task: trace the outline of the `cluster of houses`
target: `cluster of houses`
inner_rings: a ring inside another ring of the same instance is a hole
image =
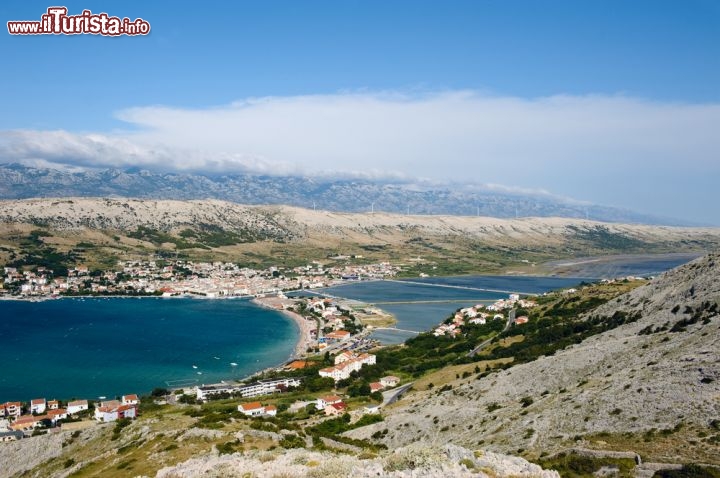
[[[326,416],[335,416],[345,414],[348,410],[347,405],[342,398],[336,395],[325,395],[316,399],[314,403],[317,410],[322,410]],[[238,411],[249,417],[274,417],[277,413],[277,408],[273,405],[264,405],[258,401],[238,405]],[[377,382],[370,383],[371,391],[374,392],[397,386],[400,382],[399,378],[395,376],[387,376],[382,378]],[[379,413],[379,406],[376,405],[366,407],[366,413]],[[344,364],[351,360],[346,353]],[[297,402],[303,406],[308,402]]]
[[[11,421],[8,427],[9,431],[18,432],[26,432],[31,431],[41,425],[52,426],[56,426],[59,420],[66,419],[88,409],[88,404],[86,400],[81,400],[68,402],[66,407],[61,407],[58,400],[32,399],[27,414],[23,414],[23,408],[21,402],[7,402],[0,405],[0,418],[5,418]]]
[[[310,334],[313,341],[317,340],[319,349],[323,350],[334,343],[348,341],[351,337],[351,333],[345,329],[345,320],[352,320],[350,316],[344,314],[350,311],[345,310],[328,298],[309,298],[306,303],[306,310],[314,313],[321,317],[324,330],[331,329],[333,330],[319,337],[315,328],[310,329]]]
[[[376,362],[376,355],[365,353],[358,354],[348,351],[344,351],[337,355],[334,359],[335,366],[324,368],[319,370],[319,376],[333,378],[336,382],[342,380],[350,378],[351,372],[358,371],[365,365],[374,365]]]
[[[30,432],[39,427],[56,427],[59,421],[74,417],[90,408],[87,400],[76,400],[67,402],[63,408],[58,400],[52,400],[48,401],[44,398],[31,400],[27,413],[23,414],[23,407],[21,402],[8,402],[0,404],[0,417],[9,421],[8,430],[4,431],[0,430],[0,441],[7,441],[22,438],[25,432]],[[95,408],[94,419],[100,422],[110,422],[122,418],[135,418],[137,414],[137,408],[140,402],[136,394],[122,396],[122,400],[103,401]]]
[[[533,301],[525,299],[521,299],[518,294],[510,294],[508,299],[500,299],[489,305],[480,304],[457,311],[450,322],[439,325],[432,333],[436,336],[441,336],[445,335],[454,336],[460,334],[463,326],[471,324],[484,325],[489,320],[505,320],[505,316],[504,311],[518,307],[521,308],[530,308],[534,307],[538,304]],[[516,325],[527,323],[529,319],[527,316],[518,316],[513,320]]]

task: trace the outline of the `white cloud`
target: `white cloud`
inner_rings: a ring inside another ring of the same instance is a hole
[[[84,166],[139,166],[152,169],[314,174],[332,172],[370,176],[419,177],[438,180],[509,184],[524,188],[545,188],[565,195],[597,200],[598,182],[605,188],[638,186],[640,191],[670,187],[686,174],[719,175],[720,167],[715,155],[720,149],[720,105],[658,102],[623,96],[556,96],[531,99],[488,95],[470,91],[452,91],[419,95],[391,92],[248,98],[222,107],[191,109],[158,106],[129,108],[116,114],[133,128],[123,132],[80,134],[63,131],[7,131],[0,134],[0,160],[40,160]],[[653,177],[642,183],[649,172]]]
[[[654,102],[620,96],[557,96],[533,99],[491,96],[465,91],[410,96],[397,93],[361,93],[284,97],[251,98],[220,107],[194,110],[168,107],[135,107],[118,112],[116,116],[134,126],[134,131],[109,133],[75,134],[63,131],[9,131],[0,135],[0,155],[17,159],[35,158],[86,165],[134,165],[184,170],[223,169],[268,171],[277,166],[281,171],[357,171],[392,172],[414,176],[457,178],[459,166],[464,179],[468,174],[495,182],[508,175],[535,173],[554,167],[577,169],[628,166],[627,160],[639,164],[671,167],[692,164],[703,167],[715,164],[713,153],[720,145],[717,127],[720,122],[720,106]]]

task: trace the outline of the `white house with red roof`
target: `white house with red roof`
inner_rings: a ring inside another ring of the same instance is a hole
[[[121,400],[123,405],[137,405],[141,402],[136,394],[131,394],[129,395],[123,395]]]
[[[41,398],[39,399],[32,399],[30,403],[30,413],[35,414],[43,414],[47,407],[47,403],[45,398]]]
[[[119,400],[101,401],[101,405],[95,409],[94,418],[100,422],[111,422],[123,418],[137,418],[137,405],[122,404]]]
[[[319,410],[323,410],[329,405],[340,403],[342,403],[342,398],[336,395],[327,395],[322,397],[318,397],[316,401],[316,408]]]
[[[51,420],[53,424],[57,424],[57,421],[68,418],[67,410],[65,409],[59,408],[57,409],[48,410],[48,411],[46,416]]]
[[[376,363],[376,356],[371,354],[364,353],[359,355],[351,354],[348,355],[348,351],[336,356],[336,365],[333,367],[329,367],[319,370],[319,375],[322,377],[327,377],[332,378],[336,381],[347,379],[353,371],[358,371],[365,365],[372,365]]]
[[[354,354],[349,351],[345,351],[335,356],[334,360],[334,364],[337,365],[342,364],[340,363],[346,362],[354,358]]]
[[[325,411],[326,416],[335,416],[343,414],[347,411],[347,405],[343,402],[331,404],[324,408],[324,413]]]
[[[9,427],[12,431],[28,431],[32,430],[38,426],[43,420],[47,419],[47,416],[25,415],[17,418]]]
[[[325,335],[325,338],[339,341],[343,341],[347,340],[351,338],[351,333],[345,330],[336,330]]]
[[[5,402],[4,404],[0,404],[0,417],[8,416],[9,417],[19,417],[22,413],[22,407],[20,402]]]
[[[273,405],[264,406],[259,402],[252,402],[238,405],[238,410],[247,416],[253,417],[270,416],[276,416],[277,412],[277,408]]]

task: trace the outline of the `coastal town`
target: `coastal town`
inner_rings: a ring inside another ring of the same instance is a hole
[[[322,288],[349,281],[379,279],[394,277],[400,269],[386,262],[364,265],[345,265],[341,267],[326,267],[317,260],[305,266],[292,268],[272,267],[260,270],[245,267],[229,262],[206,262],[151,260],[119,261],[114,270],[92,270],[84,265],[77,265],[62,275],[42,266],[24,270],[13,267],[4,267],[3,276],[0,282],[0,298],[48,298],[79,295],[122,296],[139,295],[169,297],[189,296],[211,298],[236,297],[251,297],[291,290]]]

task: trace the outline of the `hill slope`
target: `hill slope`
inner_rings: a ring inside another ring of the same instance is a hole
[[[563,218],[539,218],[505,219],[473,217],[327,212],[284,206],[249,206],[215,200],[193,201],[79,198],[63,199],[34,199],[0,202],[0,244],[7,251],[19,252],[17,246],[31,231],[41,229],[44,243],[65,254],[83,244],[83,260],[92,262],[93,258],[180,251],[186,258],[211,257],[249,262],[302,262],[340,253],[362,255],[369,260],[387,260],[406,261],[410,258],[423,258],[427,264],[440,261],[451,262],[450,266],[436,271],[430,266],[427,271],[440,274],[499,270],[506,265],[520,265],[565,257],[615,253],[688,252],[713,250],[720,245],[720,229],[618,224]],[[414,275],[427,272],[415,263]]]
[[[392,448],[419,440],[438,443],[451,442],[468,446],[481,444],[497,451],[523,450],[533,456],[576,446],[636,451],[646,458],[663,461],[720,463],[720,360],[720,255],[709,255],[670,272],[591,312],[587,316],[611,316],[616,313],[639,314],[639,320],[589,338],[556,354],[483,377],[454,380],[451,390],[439,392],[429,390],[413,393],[389,415],[385,423],[350,432],[355,436],[369,436],[382,428],[391,430],[382,440]]]

